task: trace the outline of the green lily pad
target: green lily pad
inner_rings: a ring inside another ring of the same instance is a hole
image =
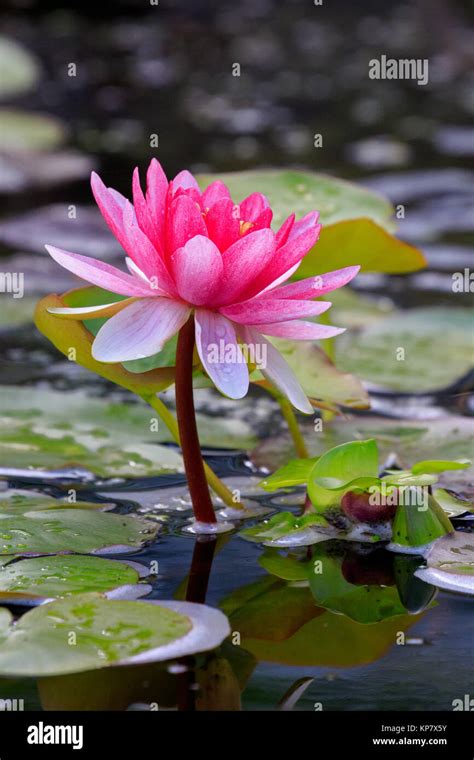
[[[2,148],[5,152],[16,151],[44,151],[54,149],[65,140],[66,130],[62,122],[56,118],[49,115],[9,108],[0,108],[0,131],[2,135]]]
[[[369,218],[342,220],[322,228],[318,243],[306,254],[293,279],[302,279],[327,272],[329,267],[334,270],[348,266],[359,265],[362,272],[404,273],[418,270],[426,265],[423,255],[418,249],[396,238]]]
[[[151,591],[150,585],[138,584],[143,571],[147,574],[146,568],[137,565],[91,556],[66,555],[31,558],[5,564],[0,568],[0,601],[7,602],[9,596],[15,594],[19,598],[14,602],[19,604],[20,596],[23,603],[41,602],[47,599],[61,597],[90,592],[106,593],[109,598],[135,598]]]
[[[438,473],[450,470],[461,470],[469,468],[471,464],[471,460],[459,460],[455,461],[449,460],[427,460],[419,462],[412,466],[411,471],[414,475],[421,473]]]
[[[437,488],[433,490],[433,496],[437,502],[450,517],[455,517],[468,512],[474,512],[474,503],[471,501],[465,501],[458,498],[445,489]]]
[[[474,595],[474,535],[462,532],[456,532],[441,538],[434,543],[426,557],[427,567],[416,570],[416,575],[424,581],[443,589],[467,594]]]
[[[470,310],[462,308],[423,307],[396,314],[366,327],[357,333],[342,334],[336,342],[337,364],[344,370],[355,374],[367,381],[394,391],[425,392],[441,389],[450,385],[470,370],[473,364],[472,355],[473,346],[472,317]]]
[[[115,553],[133,551],[155,538],[160,526],[156,523],[138,517],[77,509],[61,509],[59,510],[31,511],[20,515],[0,514],[0,555],[9,555],[14,554],[24,556],[40,554],[71,553]]]
[[[14,40],[4,36],[0,36],[0,97],[2,98],[19,95],[32,89],[38,81],[40,76],[40,68],[37,59],[24,47]]]
[[[220,611],[201,605],[178,602],[150,602],[109,600],[98,594],[82,594],[42,605],[28,612],[15,623],[8,612],[0,610],[0,675],[47,676],[86,671],[117,665],[137,664],[170,659],[214,648],[220,644],[230,631],[227,620]]]
[[[0,459],[2,468],[25,468],[50,469],[75,466],[103,477],[156,475],[162,472],[174,472],[182,468],[181,458],[177,451],[158,445],[159,436],[152,428],[151,420],[155,417],[154,412],[143,406],[123,405],[90,398],[86,393],[80,392],[65,393],[27,389],[11,388],[4,386],[0,401]]]
[[[13,515],[24,514],[28,512],[35,511],[55,510],[64,508],[73,509],[107,511],[114,508],[114,504],[108,503],[79,501],[71,502],[67,498],[59,499],[55,499],[43,493],[16,489],[10,489],[12,490],[0,491],[0,517],[6,513]]]

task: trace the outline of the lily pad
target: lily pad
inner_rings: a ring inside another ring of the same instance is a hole
[[[474,503],[471,501],[467,501],[457,498],[456,496],[445,489],[437,488],[433,490],[433,496],[437,502],[450,517],[455,517],[463,514],[467,512],[474,512]]]
[[[74,466],[103,477],[154,475],[164,472],[174,472],[182,468],[181,458],[177,451],[158,444],[159,434],[153,431],[151,420],[155,418],[153,411],[137,405],[122,405],[91,398],[82,392],[65,393],[3,387],[0,402],[0,458],[2,470],[6,472],[10,468],[34,468],[38,469]]]
[[[167,660],[211,649],[219,645],[230,632],[227,620],[221,612],[202,605],[179,602],[110,601],[98,594],[83,594],[42,605],[28,612],[17,623],[4,609],[0,613],[0,674],[7,676],[47,676],[86,671],[119,665],[128,665]]]
[[[18,95],[27,92],[33,88],[39,80],[40,74],[40,68],[39,63],[36,58],[24,47],[14,40],[2,35],[0,38],[0,97],[3,98]]]
[[[455,532],[436,541],[427,555],[427,567],[416,570],[416,575],[424,581],[443,589],[467,594],[474,595],[474,535],[462,532]]]
[[[15,151],[42,151],[54,149],[66,139],[66,129],[62,122],[53,116],[11,108],[0,108],[0,131],[2,135],[2,150],[6,152]]]
[[[140,577],[149,573],[146,568],[132,563],[122,562],[91,556],[67,555],[31,558],[4,564],[0,571],[0,602],[8,603],[10,595],[16,595],[15,603],[38,603],[48,599],[90,592],[104,593],[109,598],[135,598],[149,593],[151,586],[139,583]]]
[[[267,545],[274,545],[281,539],[285,540],[282,545],[303,543],[303,545],[308,545],[318,540],[325,540],[324,530],[320,535],[319,529],[329,527],[322,515],[312,514],[301,516],[296,516],[289,512],[280,512],[266,520],[261,522],[254,526],[241,530],[240,535],[248,541],[263,543]]]
[[[373,384],[395,391],[414,392],[425,392],[438,390],[447,387],[470,370],[473,364],[472,354],[473,348],[472,316],[470,310],[462,308],[423,307],[396,314],[366,327],[357,333],[341,335],[336,343],[337,362],[341,369],[354,373]]]
[[[114,508],[115,504],[111,503],[78,501],[72,502],[66,498],[60,499],[56,499],[40,492],[16,489],[5,490],[0,492],[0,516],[5,514],[18,515],[33,511],[39,511],[63,509],[65,508],[72,509],[107,511]]]
[[[73,509],[30,511],[18,516],[6,513],[0,514],[0,555],[9,555],[13,554],[21,556],[62,553],[117,553],[134,551],[155,538],[160,526],[156,523],[134,516],[103,513],[89,510]]]

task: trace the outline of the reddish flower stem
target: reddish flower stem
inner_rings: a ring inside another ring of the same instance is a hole
[[[192,381],[195,334],[194,318],[192,315],[179,332],[176,359],[176,367],[175,390],[177,415],[182,455],[195,517],[197,521],[207,523],[216,523],[216,518],[207,483],[196,423]]]

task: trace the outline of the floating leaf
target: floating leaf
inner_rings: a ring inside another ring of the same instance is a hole
[[[6,152],[15,151],[43,151],[55,148],[65,140],[66,132],[63,123],[54,117],[49,115],[9,108],[0,108],[0,131],[2,135],[2,150]]]
[[[147,569],[134,563],[122,562],[90,556],[61,555],[57,556],[40,557],[11,562],[0,569],[0,602],[7,603],[10,594],[20,595],[25,603],[37,603],[50,598],[62,597],[89,592],[105,593],[109,598],[135,598],[150,592],[151,586],[144,584],[138,585],[141,575],[148,574]]]
[[[472,368],[472,316],[470,310],[462,308],[424,307],[409,310],[383,319],[355,333],[341,335],[336,342],[337,364],[344,370],[351,372],[372,383],[394,391],[415,392],[434,391],[450,385]],[[403,360],[398,360],[398,351],[401,346],[404,351]],[[437,345],[437,350],[433,352],[433,345]]]
[[[130,665],[171,659],[214,648],[230,633],[228,622],[222,613],[207,606],[180,602],[110,601],[98,594],[83,594],[42,605],[27,613],[14,624],[12,617],[0,612],[0,674],[8,676],[47,676],[93,670],[115,665]],[[75,633],[75,646],[70,645],[71,633]]]
[[[428,495],[427,505],[422,507],[412,504],[407,503],[409,499],[405,499],[398,505],[393,524],[393,542],[401,546],[410,547],[423,547],[438,538],[454,531],[453,527],[448,517],[432,496]]]
[[[474,595],[474,535],[462,532],[456,532],[441,538],[434,543],[426,557],[427,567],[416,570],[416,576],[426,582],[447,590]]]
[[[427,460],[419,462],[412,466],[411,471],[413,474],[424,473],[438,473],[450,470],[460,470],[469,468],[471,464],[471,460],[459,460],[455,461],[451,460]]]
[[[0,97],[4,98],[9,96],[21,94],[30,90],[38,81],[40,74],[40,69],[39,64],[34,56],[24,47],[14,40],[4,36],[0,36]]]
[[[455,517],[468,512],[474,512],[474,505],[472,501],[465,501],[458,498],[445,489],[437,488],[433,490],[433,496],[436,501],[450,517]]]
[[[319,240],[304,258],[294,278],[301,279],[328,272],[328,262],[330,262],[330,270],[334,270],[358,264],[363,272],[381,272],[391,274],[415,271],[426,266],[426,261],[420,250],[398,239],[370,219],[363,218],[343,221],[323,227]]]
[[[278,552],[268,548],[259,558],[259,564],[270,573],[283,580],[288,581],[307,581],[307,569],[305,564],[292,557],[287,556],[283,556]]]
[[[77,509],[63,509],[59,510],[32,511],[18,516],[0,513],[0,555],[9,555],[14,554],[23,556],[39,554],[54,554],[60,552],[83,553],[115,553],[131,551],[154,539],[159,529],[159,524],[138,517]]]
[[[293,459],[271,475],[263,479],[259,485],[266,491],[274,491],[280,488],[285,488],[307,483],[309,478],[310,473],[315,463],[316,458],[310,459]]]
[[[114,508],[114,504],[110,503],[81,501],[71,502],[66,499],[55,499],[40,492],[35,492],[24,490],[9,490],[2,492],[0,490],[0,516],[6,513],[13,515],[23,514],[33,511],[39,511],[63,509],[65,508],[72,509],[107,511]]]
[[[279,539],[283,539],[291,541],[299,538],[304,539],[308,530],[312,534],[311,528],[327,528],[327,521],[321,515],[311,514],[300,516],[296,516],[289,512],[280,512],[266,520],[261,522],[254,526],[244,529],[240,533],[241,536],[249,541],[266,543],[275,541]],[[309,540],[305,543],[309,544],[313,542]]]
[[[81,322],[70,320],[64,320],[49,313],[47,309],[62,307],[71,305],[76,296],[71,295],[77,291],[73,291],[63,298],[53,295],[47,296],[38,303],[35,314],[35,322],[38,329],[67,357],[71,356],[71,349],[75,350],[75,361],[82,366],[111,381],[143,397],[149,397],[169,387],[174,381],[174,370],[170,368],[163,368],[144,373],[130,373],[120,364],[108,364],[99,362],[92,358],[91,349],[94,337]],[[94,289],[90,304],[94,305],[94,299],[100,298],[102,294],[99,289]],[[116,296],[109,293],[107,298],[117,300]],[[109,300],[101,303],[109,303]]]
[[[308,482],[308,493],[315,508],[320,511],[333,504],[338,504],[343,493],[353,482],[361,481],[367,486],[378,481],[378,450],[375,440],[352,441],[330,449],[317,460],[311,472]]]

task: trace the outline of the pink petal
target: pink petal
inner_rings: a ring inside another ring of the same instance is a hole
[[[129,271],[132,275],[136,275],[140,279],[144,281],[150,285],[150,281],[131,258],[127,256],[125,259],[126,265]]]
[[[246,395],[249,385],[249,376],[246,362],[237,341],[235,330],[232,324],[219,314],[202,309],[196,309],[195,317],[196,346],[202,363],[207,373],[218,389],[227,396],[234,399],[242,398]]]
[[[243,341],[247,344],[260,344],[262,354],[264,357],[266,351],[266,367],[260,368],[263,375],[299,410],[307,414],[312,414],[313,410],[310,403],[299,382],[285,360],[276,348],[268,341],[264,337],[261,333],[254,329],[249,327],[245,327],[238,330]]]
[[[279,285],[287,281],[298,269],[300,265],[300,261],[294,265],[286,272],[269,285],[262,291],[258,295],[259,299],[263,294],[267,294],[270,291],[272,291]]]
[[[226,185],[218,180],[211,183],[205,190],[202,195],[202,200],[204,209],[209,209],[220,200],[224,198],[230,198],[230,192]]]
[[[129,243],[129,250],[134,252],[133,259],[137,265],[145,274],[150,282],[150,286],[156,291],[156,295],[171,294],[176,294],[175,286],[161,257],[146,235],[140,228],[137,223],[133,207],[128,201],[124,211],[124,227]]]
[[[322,325],[322,324],[295,319],[287,322],[281,322],[264,324],[260,324],[256,327],[262,334],[283,338],[294,340],[318,340],[331,338],[346,331],[345,328],[340,328],[328,325]],[[253,324],[249,326],[253,329]]]
[[[273,298],[282,299],[297,299],[316,298],[344,286],[354,278],[360,270],[360,266],[350,266],[324,274],[298,281],[259,296],[266,300]]]
[[[240,238],[224,252],[222,256],[224,267],[222,290],[215,305],[224,305],[233,303],[237,301],[249,298],[259,291],[257,279],[259,274],[269,268],[274,256],[275,250],[274,233],[269,229],[262,229]]]
[[[133,194],[133,203],[138,223],[141,229],[156,248],[160,251],[162,243],[158,228],[155,221],[155,215],[150,212],[148,205],[141,188],[138,168],[134,169],[132,184]]]
[[[240,216],[243,221],[255,221],[264,210],[270,206],[268,200],[262,193],[253,193],[240,203]]]
[[[196,305],[202,305],[208,303],[220,286],[223,269],[222,258],[220,252],[213,242],[206,237],[198,235],[187,241],[185,246],[176,250],[171,259],[175,281],[179,295],[187,302]]]
[[[216,245],[220,251],[224,251],[240,238],[240,222],[238,217],[235,212],[235,205],[230,198],[222,198],[214,203],[205,217],[205,221],[209,237]]]
[[[292,228],[295,221],[295,215],[293,212],[286,220],[279,229],[276,234],[276,243],[278,248],[284,245],[287,241],[290,231]]]
[[[303,258],[316,242],[319,236],[321,225],[316,225],[304,231],[296,237],[292,236],[293,229],[291,231],[287,243],[279,248],[272,261],[272,265],[265,270],[256,280],[257,289],[255,293],[261,292],[296,265],[300,263]]]
[[[116,238],[127,252],[128,241],[125,233],[123,229],[123,207],[125,199],[120,194],[105,187],[104,183],[96,173],[92,171],[91,178],[91,185],[94,197],[105,220],[112,232]]]
[[[47,245],[46,249],[55,261],[74,274],[90,283],[120,295],[148,297],[154,295],[153,291],[150,286],[139,282],[136,278],[101,261]]]
[[[306,317],[316,316],[325,312],[332,305],[328,302],[319,301],[313,302],[314,301],[279,300],[275,299],[269,300],[262,300],[254,299],[247,302],[226,307],[220,309],[221,313],[227,317],[241,324],[262,324],[274,322],[279,322]]]
[[[127,307],[106,322],[99,331],[92,346],[92,355],[96,360],[107,363],[121,362],[148,357],[160,351],[166,341],[179,331],[188,318],[190,311],[188,307],[178,302],[164,298],[145,298]]]
[[[179,248],[183,247],[189,239],[197,235],[202,235],[207,237],[207,229],[200,210],[194,201],[186,195],[180,195],[173,200],[169,209],[167,231],[167,240],[168,254],[171,254]]]
[[[293,240],[294,239],[303,233],[311,229],[314,229],[316,225],[319,218],[319,212],[315,211],[307,214],[300,220],[294,223],[290,231],[288,239]]]
[[[273,216],[273,212],[270,208],[266,208],[259,214],[253,223],[252,230],[256,230],[264,228],[270,227],[272,220]]]
[[[147,170],[147,186],[146,195],[147,209],[153,221],[157,231],[158,240],[163,248],[165,235],[165,226],[166,206],[169,184],[165,174],[160,164],[156,159],[152,159]]]
[[[184,170],[179,172],[172,181],[173,183],[173,187],[175,191],[179,188],[181,188],[184,190],[190,189],[194,189],[200,192],[199,186],[196,180],[192,174],[188,170]]]

